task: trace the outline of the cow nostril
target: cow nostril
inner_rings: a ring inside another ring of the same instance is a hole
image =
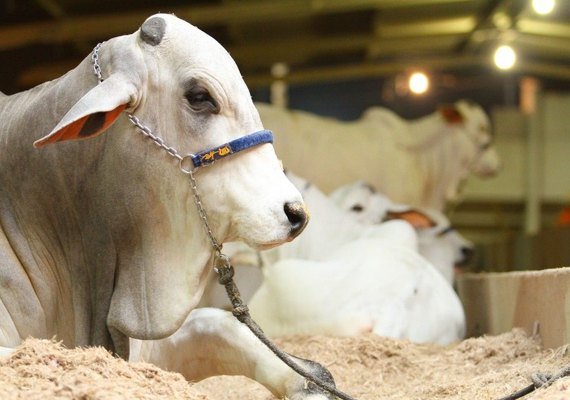
[[[291,224],[291,236],[295,237],[302,232],[308,222],[309,217],[307,212],[303,203],[299,201],[291,202],[285,203],[284,207],[284,211],[288,219]]]

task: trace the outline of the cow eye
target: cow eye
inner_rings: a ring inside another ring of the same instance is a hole
[[[363,206],[359,204],[356,204],[351,207],[351,209],[352,211],[357,212],[361,212],[365,209],[364,208]]]
[[[191,109],[196,112],[219,113],[219,108],[217,103],[206,88],[197,85],[193,86],[185,93],[185,97],[189,104]]]

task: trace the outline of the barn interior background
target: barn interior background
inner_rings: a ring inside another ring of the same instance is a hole
[[[133,32],[147,16],[159,11],[172,12],[196,25],[222,43],[236,60],[256,101],[271,101],[271,90],[285,90],[289,107],[346,120],[356,119],[368,106],[386,106],[407,119],[429,114],[440,104],[468,97],[485,107],[492,117],[497,147],[505,167],[497,177],[489,180],[469,179],[465,185],[463,199],[449,208],[448,213],[456,228],[479,245],[479,255],[471,267],[476,270],[538,269],[570,264],[569,228],[557,226],[557,218],[570,200],[569,162],[570,142],[570,0],[557,0],[551,13],[542,15],[533,9],[531,0],[221,0],[214,1],[149,0],[1,0],[0,5],[0,90],[8,94],[28,88],[61,75],[73,67],[90,52],[96,43],[116,35]],[[508,43],[517,53],[516,63],[510,70],[500,70],[492,63],[495,48]],[[428,92],[415,96],[407,87],[408,75],[415,71],[423,71],[431,81]],[[543,6],[550,1],[538,0]]]

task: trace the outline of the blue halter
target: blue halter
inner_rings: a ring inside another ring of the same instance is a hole
[[[193,154],[189,156],[195,169],[211,164],[217,160],[224,158],[230,155],[264,143],[273,143],[273,135],[271,131],[267,130],[261,130],[236,139],[208,150],[203,151],[197,154]]]

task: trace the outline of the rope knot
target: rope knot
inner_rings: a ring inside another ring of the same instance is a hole
[[[247,306],[242,304],[243,305],[233,307],[232,312],[232,313],[236,318],[241,319],[239,318],[249,313],[249,310]]]
[[[232,282],[234,275],[234,269],[230,262],[229,258],[225,254],[217,253],[215,260],[215,270],[218,275],[218,282],[225,286]]]
[[[217,268],[216,271],[218,274],[218,282],[221,284],[225,286],[231,282],[232,282],[234,274],[234,271],[233,266],[229,265],[230,266],[224,266],[220,268]]]

